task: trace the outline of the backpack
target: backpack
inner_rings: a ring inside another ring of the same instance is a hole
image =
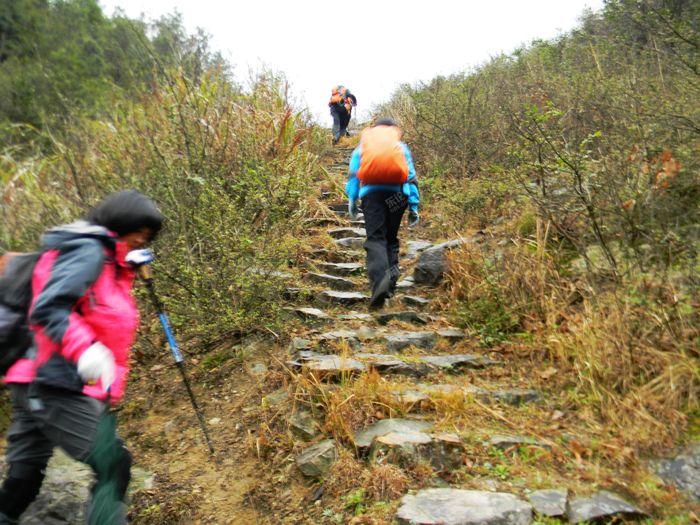
[[[362,133],[360,145],[361,165],[357,174],[358,178],[363,185],[372,184],[402,184],[407,182],[409,168],[403,148],[400,141],[400,130],[395,126],[386,126],[382,125],[365,129]]]
[[[34,269],[41,254],[40,251],[12,256],[6,266],[5,272],[0,278],[0,376],[5,374],[16,361],[24,356],[33,343],[33,339],[28,324],[28,314],[32,296],[31,284]]]

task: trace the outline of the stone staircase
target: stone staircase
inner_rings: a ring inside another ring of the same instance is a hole
[[[390,299],[382,312],[368,314],[369,289],[364,271],[364,220],[349,221],[345,202],[328,192],[321,195],[338,220],[315,226],[317,234],[327,233],[335,249],[318,249],[303,270],[303,281],[310,287],[302,296],[310,299],[303,304],[297,304],[292,308],[306,323],[307,332],[291,340],[287,364],[294,373],[313,377],[315,382],[328,383],[351,380],[367,373],[377,373],[391,385],[391,400],[401,408],[402,417],[385,417],[360,430],[343,443],[327,438],[308,447],[297,458],[297,465],[304,474],[315,479],[326,475],[344,446],[369,463],[394,465],[401,468],[420,462],[430,465],[438,474],[462,467],[469,449],[458,433],[443,431],[435,417],[435,408],[446,399],[471,400],[489,407],[521,407],[543,403],[545,396],[536,390],[509,383],[510,378],[503,368],[502,358],[479,347],[461,330],[450,325],[434,300],[440,276],[435,270],[447,250],[463,242],[479,242],[478,237],[437,244],[428,240],[411,238],[412,231],[402,227],[400,264],[402,276],[396,296]],[[534,517],[575,522],[644,517],[645,513],[618,495],[602,491],[585,498],[569,499],[567,488],[555,487],[533,491],[526,488],[517,494],[488,490],[467,490],[449,486],[421,490],[404,496],[394,519],[400,524],[530,523]],[[523,448],[549,451],[555,443],[545,437],[502,433],[491,435],[483,445],[503,455]],[[328,168],[339,184],[345,179],[350,149],[338,149]],[[294,414],[308,425],[314,419],[304,410]],[[479,376],[493,370],[492,376],[480,383]],[[317,441],[321,436],[315,431],[307,441]]]

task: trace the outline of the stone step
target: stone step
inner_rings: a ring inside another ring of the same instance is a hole
[[[326,290],[321,292],[317,295],[317,299],[321,302],[327,304],[333,304],[347,306],[352,306],[368,302],[370,296],[357,292],[349,292],[330,290]]]
[[[341,320],[367,321],[370,321],[374,319],[371,314],[353,311],[344,314],[340,314],[336,317]]]
[[[410,240],[406,242],[406,250],[405,257],[411,259],[417,257],[419,253],[433,246],[433,243],[423,240]]]
[[[427,315],[418,313],[414,311],[398,311],[394,312],[388,312],[375,315],[375,318],[380,325],[385,325],[394,320],[415,324],[424,325],[428,323],[429,319]]]
[[[432,355],[403,358],[393,354],[364,353],[357,353],[354,358],[375,369],[380,373],[409,375],[419,377],[423,376],[432,372],[441,371],[455,372],[470,369],[480,369],[497,363],[485,357],[470,354],[450,355]],[[413,392],[413,399],[417,402],[430,399],[428,394]],[[511,398],[497,399],[497,393],[489,393],[488,399],[495,399],[507,403]],[[510,404],[515,404],[513,397]],[[500,393],[509,391],[496,391]],[[478,394],[483,393],[479,390]]]
[[[428,524],[459,525],[529,525],[532,520],[532,509],[530,505],[513,494],[448,488],[433,488],[421,490],[414,494],[409,493],[402,498],[396,516],[397,524],[402,525]]]
[[[362,273],[364,270],[364,264],[354,262],[348,263],[322,262],[313,262],[312,264],[330,274],[340,276],[356,275]]]
[[[428,463],[439,472],[452,470],[460,467],[464,462],[464,445],[457,435],[445,433],[434,434],[418,431],[393,431],[383,435],[375,437],[370,448],[369,456],[370,462],[381,464],[391,464],[404,468],[410,468],[422,463]]]
[[[412,346],[423,349],[430,349],[434,347],[437,341],[437,337],[435,332],[418,332],[398,331],[385,337],[385,342],[387,350],[391,352],[398,352],[405,348]]]
[[[427,306],[430,302],[430,300],[419,296],[407,295],[402,295],[401,299],[403,303],[409,306],[423,307]]]
[[[332,250],[320,248],[311,252],[312,256],[319,259],[324,259],[333,262],[351,262],[364,259],[364,253],[360,251],[342,250]]]
[[[289,366],[307,371],[311,373],[319,379],[336,377],[342,374],[355,373],[361,372],[367,369],[365,364],[352,358],[335,355],[322,354],[307,350],[299,351],[296,358],[287,362]]]
[[[360,339],[356,330],[348,330],[340,329],[320,334],[316,339],[321,343],[321,344],[344,341],[354,348],[359,348],[360,344]]]
[[[350,237],[366,237],[366,232],[365,228],[343,227],[328,229],[327,232],[331,237],[338,239]]]
[[[380,420],[357,432],[352,436],[353,444],[360,450],[368,451],[372,444],[375,438],[383,436],[390,433],[403,432],[423,432],[432,429],[432,423],[422,421],[398,418],[389,418]]]
[[[294,312],[304,319],[309,320],[332,320],[331,316],[322,310],[317,308],[307,307],[299,307],[294,309]]]
[[[354,236],[350,237],[335,239],[335,244],[342,247],[349,248],[356,250],[364,248],[365,237]]]
[[[487,403],[498,402],[513,406],[520,406],[524,404],[539,401],[541,395],[536,390],[516,389],[490,390],[469,386],[465,387],[449,384],[418,384],[412,388],[394,393],[394,399],[412,405],[418,405],[423,408],[429,408],[433,405],[435,400],[445,396],[472,396]]]
[[[354,282],[342,277],[321,273],[311,272],[307,272],[303,277],[305,280],[333,287],[334,289],[347,291],[352,290],[357,288],[357,286]]]

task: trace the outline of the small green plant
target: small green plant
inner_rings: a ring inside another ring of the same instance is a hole
[[[345,508],[350,511],[356,516],[364,514],[366,510],[366,492],[364,488],[359,488],[345,496]]]

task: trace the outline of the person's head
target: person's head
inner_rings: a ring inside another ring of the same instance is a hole
[[[110,195],[89,211],[86,217],[87,221],[93,224],[102,226],[117,234],[119,241],[125,242],[130,250],[142,248],[152,241],[161,229],[164,218],[154,202],[144,195],[135,190],[125,190]]]
[[[384,118],[380,118],[374,123],[373,127],[382,126],[387,126],[398,127],[398,125],[395,120],[389,117],[382,117]]]

